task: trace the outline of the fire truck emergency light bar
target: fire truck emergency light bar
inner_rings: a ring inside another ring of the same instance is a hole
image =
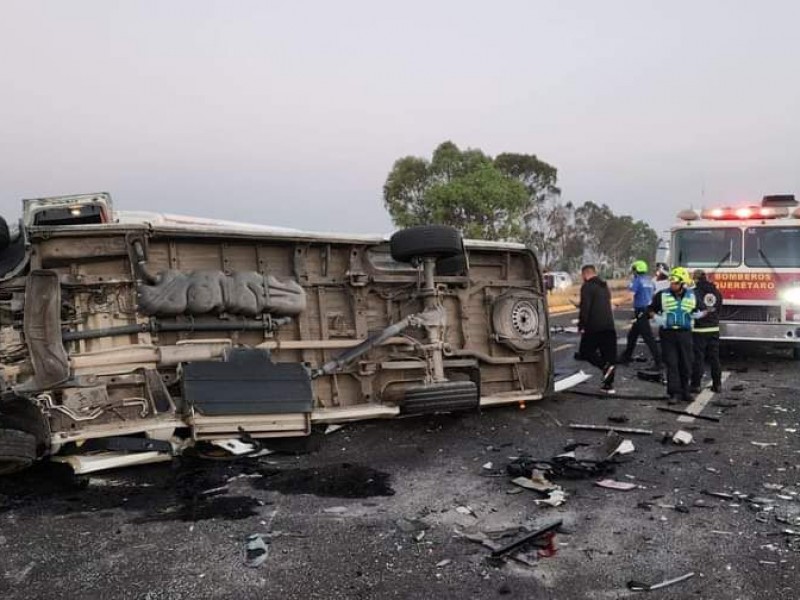
[[[772,207],[746,206],[744,207],[721,207],[705,209],[698,213],[697,211],[692,209],[684,210],[678,213],[678,218],[685,221],[692,221],[700,219],[719,220],[775,219],[780,218],[787,218],[791,217],[800,219],[800,208],[795,209],[791,214],[787,207]]]

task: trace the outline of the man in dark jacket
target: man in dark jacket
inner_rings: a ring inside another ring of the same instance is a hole
[[[596,268],[592,265],[584,265],[580,271],[584,282],[581,288],[580,297],[578,328],[582,335],[579,352],[583,358],[602,371],[602,388],[605,393],[614,394],[614,374],[617,351],[617,338],[611,303],[611,295],[607,284],[597,275]]]
[[[695,321],[693,331],[693,359],[691,381],[691,392],[699,393],[705,364],[707,362],[711,371],[712,391],[716,393],[721,391],[721,367],[719,355],[719,338],[720,334],[719,319],[719,310],[722,305],[723,299],[715,284],[708,279],[706,274],[703,270],[699,269],[693,272],[693,279],[695,283],[694,291],[697,302],[697,308],[706,314]]]

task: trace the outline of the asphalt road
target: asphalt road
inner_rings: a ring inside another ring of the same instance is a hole
[[[634,372],[640,363],[619,369],[616,399],[564,393],[529,406],[494,409],[478,414],[446,415],[350,425],[330,435],[314,435],[303,454],[276,454],[254,461],[231,463],[190,462],[135,468],[98,475],[84,488],[50,465],[0,481],[0,598],[7,600],[38,598],[244,599],[249,598],[554,598],[568,600],[626,598],[641,594],[626,588],[630,580],[655,583],[694,571],[694,577],[648,596],[659,598],[746,599],[797,599],[800,595],[798,537],[783,531],[800,531],[800,428],[796,389],[797,364],[786,355],[763,348],[739,348],[724,356],[725,390],[720,394],[704,393],[693,407],[720,421],[680,421],[681,417],[655,410],[666,405],[659,385],[638,380]],[[539,493],[514,487],[504,469],[511,457],[525,455],[548,461],[570,443],[603,444],[604,433],[570,429],[569,423],[611,425],[609,417],[627,421],[621,426],[651,429],[652,435],[629,435],[636,451],[620,458],[606,477],[637,486],[628,492],[596,487],[599,477],[557,480],[568,496],[558,508],[535,504]],[[488,560],[489,549],[458,534],[485,534],[506,541],[561,518],[565,529],[554,538],[556,554],[524,565],[516,560],[498,563]],[[556,333],[553,345],[561,374],[588,366],[574,363],[575,333]],[[270,552],[258,568],[244,566],[246,536],[265,533]],[[662,442],[663,432],[690,431],[695,441],[685,448]],[[580,388],[591,393],[598,385],[596,376]],[[553,324],[569,325],[572,314],[553,319]],[[723,499],[703,491],[729,494]]]

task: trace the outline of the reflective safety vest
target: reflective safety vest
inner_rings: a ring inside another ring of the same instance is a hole
[[[691,314],[696,308],[696,298],[691,290],[685,290],[682,298],[676,297],[671,291],[667,291],[662,294],[662,309],[665,320],[664,329],[683,330],[691,331],[693,322]]]

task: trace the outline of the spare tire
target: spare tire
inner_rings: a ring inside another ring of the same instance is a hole
[[[410,262],[414,259],[423,258],[434,258],[439,259],[450,258],[463,253],[463,244],[462,237],[459,231],[453,227],[438,225],[429,225],[408,228],[397,232],[391,237],[390,244],[391,257],[395,260],[401,262]]]
[[[8,225],[5,219],[0,216],[0,253],[4,250],[9,246],[11,241],[10,237],[10,233]]]
[[[33,463],[36,458],[36,448],[37,444],[35,436],[29,433],[13,429],[0,429],[0,475],[11,473],[27,468]]]

